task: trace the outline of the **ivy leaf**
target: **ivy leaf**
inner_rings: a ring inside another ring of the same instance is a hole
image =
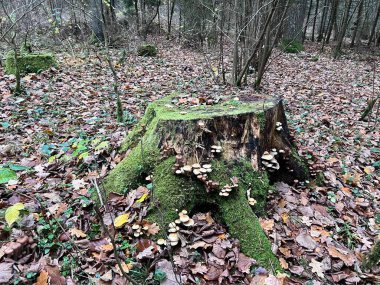
[[[125,213],[127,214],[123,214],[115,218],[114,223],[115,228],[120,228],[125,224],[126,224],[129,218],[129,213]]]
[[[17,176],[16,172],[8,168],[0,168],[0,184],[6,183],[11,180],[17,180]]]
[[[7,209],[5,213],[5,219],[9,226],[10,226],[18,219],[20,214],[20,210],[25,209],[24,204],[20,203],[16,203],[8,208]]]

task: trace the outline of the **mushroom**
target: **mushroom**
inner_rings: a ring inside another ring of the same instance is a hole
[[[204,164],[202,167],[206,169],[211,169],[212,165],[211,167],[211,164]]]
[[[199,169],[201,173],[207,173],[207,170],[205,168],[201,168]]]
[[[191,172],[192,171],[192,167],[190,165],[187,165],[183,166],[183,171],[187,172]]]
[[[276,122],[276,127],[282,126],[282,123],[280,122]]]
[[[257,202],[255,199],[250,197],[249,199],[248,197],[248,201],[249,205],[254,206]]]
[[[162,239],[158,239],[157,242],[158,245],[163,246],[161,245],[166,245],[166,243],[167,245],[166,240]]]
[[[194,170],[193,168],[193,174],[199,176],[197,175],[201,174],[201,171],[199,169],[195,168]]]
[[[180,214],[179,217],[181,218],[179,218],[182,223],[185,223],[189,221],[190,220],[189,216],[184,214]]]
[[[140,225],[136,224],[133,224],[132,227],[133,230],[137,230],[140,229]]]
[[[187,227],[193,226],[195,223],[193,219],[189,219],[188,221],[183,224]]]
[[[276,156],[278,153],[276,149],[275,148],[271,150],[270,154],[274,156]]]
[[[197,168],[195,169],[200,168],[201,168],[201,165],[197,163],[196,163],[192,165],[192,168]]]
[[[271,161],[269,160],[273,159],[273,155],[272,155],[267,151],[265,151],[262,156],[261,158],[262,160]]]
[[[178,243],[179,238],[178,233],[171,233],[168,235],[168,239],[170,242],[174,242],[177,241]]]
[[[179,169],[174,172],[179,175],[180,174],[182,174],[182,171]]]

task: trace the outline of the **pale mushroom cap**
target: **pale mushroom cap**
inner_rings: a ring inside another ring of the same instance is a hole
[[[188,221],[183,224],[187,227],[193,226],[195,223],[193,219],[189,219]]]
[[[141,226],[137,224],[133,224],[132,229],[135,230],[139,229],[140,227]]]
[[[188,213],[188,211],[186,210],[182,210],[181,213],[185,215],[189,214]]]
[[[169,228],[168,232],[171,233],[176,233],[177,231],[177,229],[175,228]]]
[[[169,223],[169,225],[170,228],[175,228],[176,226],[177,225],[173,222]]]
[[[134,234],[135,237],[139,237],[140,235],[140,233],[136,232]]]
[[[178,241],[171,241],[170,244],[171,246],[175,246],[178,245]]]
[[[200,168],[200,172],[203,173],[207,173],[207,170],[204,168]]]
[[[194,165],[193,163],[192,168],[201,168],[201,165],[197,163],[195,164]]]
[[[281,122],[276,122],[276,126],[278,127],[283,125],[282,124]]]
[[[176,173],[177,174],[181,174],[183,172],[180,170],[176,170],[175,174]]]
[[[180,213],[180,221],[183,223],[185,223],[189,221],[190,219],[188,215],[181,215]]]
[[[187,172],[191,172],[192,171],[192,167],[189,165],[185,165],[183,168],[184,171]]]
[[[202,167],[206,169],[208,169],[212,167],[211,164],[204,164]]]
[[[163,239],[158,239],[157,242],[158,245],[166,245],[166,241]]]
[[[180,219],[176,219],[175,222],[176,224],[180,224],[181,223]]]
[[[173,241],[178,241],[179,239],[179,237],[177,233],[170,233],[168,236],[168,240],[172,242]]]
[[[269,160],[273,159],[273,155],[272,155],[267,151],[265,151],[262,156],[261,159],[271,161]]]
[[[199,175],[201,173],[199,169],[198,170],[197,168],[193,170],[193,174],[195,175]]]

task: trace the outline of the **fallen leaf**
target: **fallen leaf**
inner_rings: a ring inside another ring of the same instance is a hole
[[[115,228],[120,228],[128,222],[129,217],[129,213],[124,213],[126,214],[123,214],[115,218],[114,223]]]
[[[43,270],[44,271],[41,271],[37,278],[37,282],[36,285],[46,285],[50,284],[48,282],[49,276],[47,271]]]
[[[312,272],[317,274],[320,278],[324,278],[325,277],[324,274],[322,263],[317,261],[317,260],[313,258],[310,264],[308,265],[312,268]]]
[[[13,205],[7,208],[7,209],[5,212],[5,219],[9,226],[9,227],[18,219],[20,214],[20,210],[25,209],[24,204],[20,203],[17,203]]]
[[[348,250],[341,249],[337,249],[337,248],[333,246],[329,246],[328,249],[328,250],[329,253],[332,257],[341,259],[347,266],[352,266],[354,263],[356,259],[354,254],[349,252]]]
[[[76,228],[73,228],[69,229],[69,231],[72,236],[76,236],[78,238],[83,238],[87,236],[82,230]]]

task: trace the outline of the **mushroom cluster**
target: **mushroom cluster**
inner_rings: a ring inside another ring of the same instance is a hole
[[[4,254],[9,258],[11,258],[17,260],[29,254],[37,245],[34,241],[32,237],[24,236],[17,238],[16,242],[11,241],[5,245]]]
[[[283,130],[282,123],[280,122],[276,122],[276,130],[278,131],[282,131]]]
[[[178,175],[195,175],[198,180],[199,180],[205,185],[207,192],[214,190],[219,186],[219,183],[213,181],[209,179],[208,178],[208,173],[212,173],[212,165],[210,164],[202,164],[196,163],[192,165],[185,165],[183,157],[184,156],[178,155],[176,157],[176,163],[175,163],[173,168],[174,172]]]
[[[168,238],[168,242],[169,242],[171,246],[175,246],[178,244],[179,240],[179,229],[180,231],[179,225],[183,225],[186,227],[190,227],[194,225],[195,224],[194,220],[190,218],[187,211],[186,210],[182,210],[179,214],[179,218],[169,224],[169,228],[168,232],[169,232]],[[158,239],[157,244],[162,245],[167,245],[166,241],[159,240]]]
[[[179,228],[175,223],[171,222],[169,225],[169,229],[168,231],[169,233],[168,238],[168,242],[169,242],[171,246],[176,246],[178,244],[179,240],[179,233],[178,235]]]
[[[163,159],[173,155],[175,154],[175,150],[173,145],[171,143],[165,142],[162,146],[160,150],[160,153]]]
[[[146,232],[147,232],[149,228],[149,226],[147,225],[142,226],[136,223],[132,225],[132,228],[134,237],[139,237],[143,235],[145,231]]]
[[[222,148],[221,146],[213,145],[211,147],[211,153],[220,153],[222,152]]]
[[[270,172],[273,172],[280,169],[280,165],[276,158],[274,157],[278,155],[278,153],[276,149],[272,149],[270,153],[267,151],[265,151],[261,157],[262,163],[266,169]]]
[[[228,185],[226,185],[220,190],[219,195],[221,196],[228,197],[233,188],[237,188],[239,186],[236,184],[231,185],[233,186],[226,184]]]

